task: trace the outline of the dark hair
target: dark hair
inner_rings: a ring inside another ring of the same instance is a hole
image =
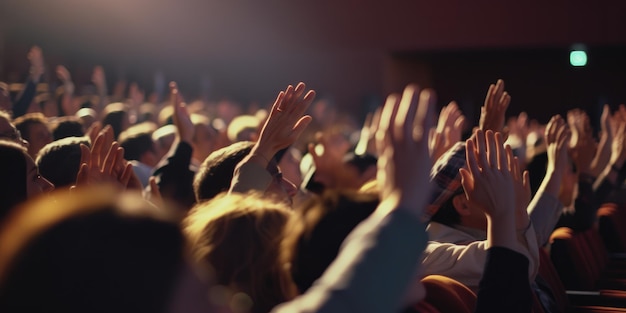
[[[453,200],[459,195],[463,194],[464,192],[463,188],[459,188],[442,204],[435,214],[431,217],[431,221],[432,221],[452,227],[461,223],[461,217],[454,206]]]
[[[36,112],[38,113],[29,113],[19,117],[14,120],[13,122],[16,128],[16,129],[20,131],[22,137],[28,141],[31,139],[30,134],[30,126],[37,124],[42,124],[47,127],[47,122],[45,117],[42,113]]]
[[[233,176],[234,170],[238,163],[242,161],[250,152],[254,143],[249,141],[244,141],[235,143],[211,153],[203,162],[194,178],[193,187],[197,202],[214,198],[216,195],[229,189]]]
[[[52,132],[53,140],[57,140],[69,137],[80,137],[85,135],[83,130],[83,126],[77,118],[72,116],[73,117],[64,117],[59,119],[56,124]]]
[[[27,199],[26,168],[26,158],[29,157],[24,147],[12,142],[0,140],[0,223],[6,218],[14,207]]]
[[[12,243],[17,248],[7,251],[6,247],[0,257],[0,309],[3,313],[18,312],[165,312],[176,279],[183,263],[183,237],[176,223],[149,211],[150,207],[138,197],[121,196],[113,190],[99,189],[86,194],[81,190],[82,195],[68,194],[56,197],[57,203],[44,199],[23,208],[0,233],[0,244]],[[118,202],[113,199],[125,199]]]
[[[102,126],[110,125],[113,130],[114,134],[114,139],[115,137],[116,141],[120,134],[125,129],[122,129],[124,120],[127,116],[126,111],[122,110],[114,110],[107,113],[103,118],[102,122]]]
[[[128,136],[124,136],[124,132],[120,137],[119,145],[124,149],[124,158],[127,160],[140,160],[143,154],[150,151],[154,152],[154,144],[151,133],[147,132],[132,134]]]
[[[305,292],[324,272],[337,256],[344,240],[355,227],[373,213],[379,203],[378,196],[374,194],[367,194],[350,191],[344,191],[328,190],[320,197],[316,197],[303,204],[298,210],[299,214],[291,222],[291,231],[285,241],[285,252],[291,254],[286,257],[291,263],[291,273],[294,281],[301,294]]]
[[[43,176],[55,185],[55,187],[69,187],[75,183],[78,172],[80,168],[81,152],[80,143],[90,147],[90,141],[85,137],[68,137],[53,142],[43,147],[38,154],[36,163],[42,176]]]

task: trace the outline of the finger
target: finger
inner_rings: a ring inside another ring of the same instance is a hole
[[[377,140],[383,140],[386,136],[390,135],[389,129],[392,121],[396,114],[398,108],[399,98],[397,94],[392,94],[387,97],[386,103],[383,108],[378,129],[376,136]]]
[[[525,170],[523,173],[523,184],[525,192],[530,195],[531,191],[530,180],[529,175],[529,171]]]
[[[79,164],[90,164],[90,153],[91,153],[89,149],[86,145],[82,144],[80,144],[81,154],[81,159]]]
[[[77,176],[76,181],[76,185],[84,185],[88,184],[89,170],[89,168],[86,163],[82,163],[80,166]]]
[[[300,119],[296,124],[292,130],[292,132],[289,137],[293,141],[297,140],[302,133],[310,123],[312,121],[312,117],[307,115],[300,118]]]
[[[413,123],[416,117],[416,114],[418,103],[419,88],[415,85],[408,85],[404,90],[398,107],[393,126],[394,135],[399,141],[406,140],[410,140],[413,132]]]
[[[297,118],[301,117],[308,109],[314,100],[316,96],[316,92],[313,90],[309,90],[301,101],[296,105],[294,107],[293,113],[291,113],[290,117]]]
[[[514,178],[516,182],[520,182],[522,179],[521,171],[520,169],[520,165],[518,157],[513,157],[512,161]]]
[[[510,172],[511,170],[512,174],[514,171],[514,166],[513,161],[515,157],[512,150],[511,146],[507,144],[505,147],[505,150],[507,162],[507,166]]]
[[[415,141],[421,142],[427,146],[427,140],[426,131],[434,127],[435,127],[435,117],[434,119],[435,109],[436,95],[432,89],[425,89],[420,92],[418,105],[416,115],[412,127],[413,131],[412,136]]]
[[[478,177],[479,174],[480,176],[480,169],[476,156],[478,155],[475,153],[476,147],[474,141],[470,139],[469,138],[466,142],[466,161],[468,168],[474,177]]]
[[[132,164],[128,163],[125,167],[123,172],[119,180],[119,181],[125,189],[127,187],[133,174]]]
[[[485,101],[483,107],[483,109],[490,109],[494,101],[492,101],[493,95],[495,89],[495,85],[491,84],[490,84]]]
[[[496,146],[494,135],[493,131],[489,130],[485,133],[485,140],[487,152],[488,167],[493,168],[497,168],[498,164]]]
[[[488,164],[487,157],[487,149],[485,139],[485,133],[481,130],[477,130],[475,134],[476,134],[475,138],[475,147],[476,145],[475,151],[477,162],[481,169],[483,169],[489,166]]]
[[[282,112],[288,110],[289,106],[290,107],[293,100],[294,88],[291,84],[286,88],[284,97],[278,108],[278,111]]]
[[[104,140],[104,134],[100,133],[96,138],[95,142],[92,145],[92,147],[90,153],[90,163],[88,163],[91,167],[100,169],[99,168],[101,161],[100,157],[103,144]]]
[[[110,175],[112,172],[113,167],[115,163],[115,161],[117,154],[117,149],[119,146],[115,141],[109,148],[101,168],[103,173]]]
[[[503,134],[499,132],[494,134],[494,142],[496,150],[497,164],[498,169],[501,171],[506,172],[510,172],[510,170],[507,163],[507,158],[504,146],[504,141],[502,135]]]

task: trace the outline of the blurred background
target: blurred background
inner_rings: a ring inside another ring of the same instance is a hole
[[[573,107],[584,108],[594,120],[604,102],[615,106],[626,101],[626,1],[610,0],[499,1],[477,0],[407,1],[326,1],[106,0],[1,0],[0,5],[0,81],[23,82],[28,72],[27,52],[31,45],[40,45],[50,69],[60,63],[68,67],[78,87],[90,84],[91,71],[96,64],[104,66],[110,88],[118,80],[136,82],[148,93],[153,91],[155,79],[176,80],[187,98],[202,97],[213,100],[229,99],[246,105],[253,102],[266,106],[285,85],[303,81],[340,109],[360,116],[381,103],[387,93],[401,90],[406,83],[413,82],[437,89],[440,106],[456,99],[469,119],[476,120],[489,83],[503,78],[512,97],[509,113],[524,111],[544,122],[552,115]],[[572,66],[569,53],[576,49],[585,50],[587,58],[586,66]]]

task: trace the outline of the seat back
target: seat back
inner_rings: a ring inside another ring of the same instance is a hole
[[[426,291],[426,296],[424,301],[431,305],[441,312],[444,313],[448,312],[471,313],[474,311],[476,304],[476,296],[474,292],[461,283],[451,278],[440,275],[429,275],[422,279],[422,283],[424,284]]]

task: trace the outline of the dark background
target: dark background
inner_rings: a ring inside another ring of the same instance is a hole
[[[66,64],[78,83],[88,83],[92,66],[100,64],[105,67],[110,88],[116,79],[136,80],[146,91],[151,92],[154,72],[163,71],[167,80],[177,80],[185,93],[192,96],[200,95],[201,81],[208,82],[210,99],[230,98],[245,104],[255,100],[264,104],[273,100],[277,92],[288,84],[303,81],[343,109],[357,114],[378,104],[387,93],[400,90],[409,81],[436,88],[442,106],[455,98],[468,116],[474,120],[489,83],[503,77],[512,96],[510,114],[524,111],[544,121],[552,114],[574,107],[583,107],[595,118],[601,104],[608,103],[614,106],[626,101],[626,1],[485,1],[444,0],[440,1],[325,1],[109,0],[56,0],[46,1],[24,0],[1,0],[0,5],[0,80],[17,83],[23,80],[29,67],[25,55],[31,45],[40,44],[49,65]],[[574,68],[569,65],[569,52],[576,43],[586,44],[589,61],[585,68]]]

